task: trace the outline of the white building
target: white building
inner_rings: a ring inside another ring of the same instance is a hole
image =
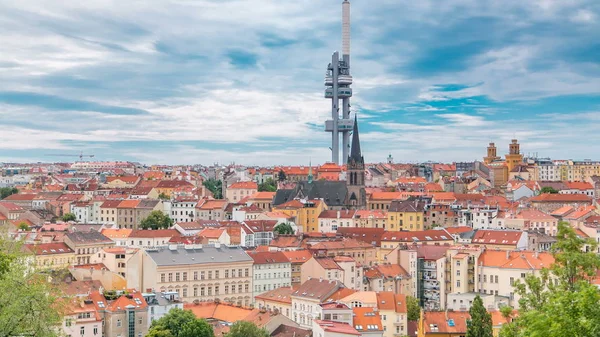
[[[79,299],[79,303],[73,305],[70,309],[70,313],[65,316],[63,321],[62,328],[64,335],[68,337],[93,337],[104,336],[102,317],[98,313],[92,301],[87,299]]]
[[[292,320],[304,328],[312,328],[314,319],[319,319],[323,317],[321,304],[327,302],[329,297],[330,297],[343,286],[341,282],[337,281],[329,281],[314,278],[305,282],[295,291],[291,294],[292,304]]]
[[[92,204],[89,202],[76,202],[71,205],[70,210],[75,216],[77,222],[84,223],[89,223],[93,222],[93,217]]]
[[[248,252],[249,256],[254,260],[253,269],[253,301],[256,296],[277,288],[291,286],[291,264],[289,260],[284,254],[283,252],[259,252],[254,251]]]
[[[142,295],[146,301],[148,305],[148,321],[150,325],[154,320],[158,320],[164,316],[172,309],[176,308],[183,309],[183,302],[180,298],[177,292],[174,291],[170,292],[142,293]]]
[[[190,222],[195,220],[195,209],[198,201],[194,199],[180,199],[171,201],[171,206],[169,216],[175,222]]]
[[[550,162],[551,163],[544,163],[538,166],[539,170],[538,171],[538,176],[539,174],[538,180],[543,181],[560,181],[561,179],[559,170],[559,166],[554,163]]]
[[[324,233],[335,233],[339,227],[355,227],[355,221],[354,216],[357,211],[351,210],[345,210],[339,211],[331,210],[327,210],[322,212],[319,216],[319,232]]]
[[[478,207],[463,209],[459,210],[458,225],[463,226],[470,227],[474,229],[500,229],[501,223],[502,222],[498,222],[498,209],[487,206],[483,207]]]

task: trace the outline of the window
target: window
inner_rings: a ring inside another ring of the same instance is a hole
[[[525,273],[521,273],[521,278],[525,278],[526,276],[526,274]]]
[[[95,327],[93,329],[93,334],[96,335],[98,334],[98,329],[99,328]]]
[[[196,280],[198,279],[198,273],[196,270],[193,274],[193,279]]]
[[[117,327],[121,327],[122,323],[120,319],[118,319],[116,325]]]
[[[83,335],[81,336],[85,335],[85,327],[81,326],[83,327],[80,327],[80,335]]]
[[[205,272],[203,271],[201,271],[201,280],[204,280],[205,278]]]
[[[215,286],[215,296],[218,296],[219,294],[219,286],[217,286],[219,285]]]
[[[168,280],[169,282],[173,282],[173,275],[172,273],[168,273]]]
[[[187,288],[183,288],[183,297],[187,297]]]
[[[219,271],[217,271],[219,270],[215,271],[215,279],[219,279]]]
[[[512,277],[510,277],[510,285],[513,286],[514,284],[514,278]]]
[[[229,278],[229,271],[227,268],[225,271],[225,275],[224,276],[226,279]]]
[[[228,294],[229,292],[229,287],[230,286],[226,285],[224,287],[225,294]]]
[[[487,275],[483,275],[483,282],[486,283],[487,281]]]
[[[187,272],[184,272],[182,273],[183,281],[187,281]]]
[[[208,271],[208,279],[212,279],[212,271]]]
[[[175,278],[176,282],[179,282],[180,280],[180,273],[178,272],[175,274]]]
[[[242,285],[240,285],[242,284],[238,285],[238,293],[242,293]]]
[[[245,284],[245,292],[249,292],[249,285],[247,284]]]
[[[193,296],[196,297],[198,296],[198,289],[199,288],[195,287],[193,289]]]
[[[495,275],[495,283],[499,283],[498,279],[498,275]]]

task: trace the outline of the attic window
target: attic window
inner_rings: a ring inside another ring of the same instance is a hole
[[[363,329],[362,325],[357,325],[355,326],[356,330],[362,330]]]

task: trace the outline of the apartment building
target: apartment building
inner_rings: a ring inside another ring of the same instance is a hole
[[[225,198],[230,202],[236,203],[245,198],[248,198],[258,192],[258,186],[256,182],[249,181],[251,182],[238,182],[234,183],[227,187],[225,194]]]
[[[77,232],[67,233],[64,238],[64,243],[75,252],[75,259],[76,265],[95,263],[97,258],[96,254],[105,248],[109,248],[115,246],[115,242],[99,232],[93,231],[88,232]]]
[[[325,233],[333,233],[337,232],[338,228],[347,227],[355,227],[355,218],[354,220],[355,210],[327,210],[322,212],[319,216],[319,223],[318,232]]]
[[[63,242],[56,242],[53,243],[27,244],[23,246],[25,250],[33,253],[37,267],[44,269],[48,268],[57,269],[67,268],[68,267],[75,264],[76,260],[74,251]]]
[[[289,287],[291,284],[291,263],[283,252],[263,252],[249,251],[248,254],[253,260],[253,300],[257,296],[271,290],[282,287]]]
[[[304,263],[311,259],[312,255],[308,250],[298,250],[294,251],[283,251],[283,253],[290,262],[291,264],[291,286],[297,286],[301,284],[301,268]]]
[[[292,305],[292,320],[297,323],[302,327],[307,328],[311,328],[313,324],[313,320],[317,320],[322,318],[322,309],[321,304],[325,303],[331,295],[343,287],[342,283],[338,281],[329,281],[321,279],[310,279],[305,282],[295,291],[291,293]]]
[[[252,303],[253,259],[239,247],[216,244],[214,245],[171,245],[161,248],[141,250],[128,261],[128,286],[132,286],[138,289],[152,289],[163,292],[177,292],[181,299],[186,302],[201,301],[213,301],[217,299],[227,302],[245,305]]]
[[[346,256],[336,256],[334,257],[312,257],[301,266],[301,279],[303,283],[311,279],[323,279],[329,281],[340,280],[346,288],[357,290],[362,290],[363,271],[360,265],[353,258]]]
[[[396,200],[392,201],[388,210],[388,218],[387,222],[389,230],[395,231],[396,230],[401,231],[405,230],[412,231],[420,231],[424,229],[424,215],[426,206],[426,202],[424,200],[412,199],[407,200]]]

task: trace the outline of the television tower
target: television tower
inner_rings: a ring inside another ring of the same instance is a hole
[[[350,144],[349,143],[350,133],[353,128],[353,121],[350,117],[350,99],[353,90],[349,87],[352,83],[352,77],[350,74],[350,1],[344,0],[342,4],[342,58],[341,60],[337,51],[333,53],[331,63],[328,65],[325,80],[325,98],[330,98],[332,102],[332,119],[325,122],[325,132],[332,132],[332,143],[331,147],[333,163],[339,164],[339,136],[342,135],[342,148],[343,164],[347,163]],[[340,119],[340,99],[342,106],[342,114]]]

